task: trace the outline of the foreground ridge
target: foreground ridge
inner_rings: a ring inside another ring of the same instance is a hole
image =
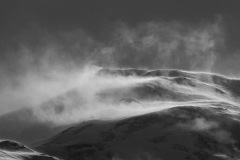
[[[58,158],[51,156],[38,152],[35,151],[25,146],[20,143],[14,141],[6,140],[2,140],[4,141],[0,141],[0,159],[3,160],[42,160],[59,160]]]

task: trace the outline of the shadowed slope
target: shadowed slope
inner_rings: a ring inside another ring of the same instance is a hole
[[[240,136],[239,138],[240,131],[239,116],[235,116],[231,114],[226,105],[215,103],[212,108],[207,107],[181,106],[157,112],[147,114],[125,119],[113,121],[99,121],[84,123],[68,129],[54,137],[37,148],[43,151],[66,159],[107,159],[105,160],[116,158],[127,160],[134,159],[145,159],[148,157],[152,157],[149,159],[162,159],[167,160],[180,159],[198,159],[202,160],[211,159],[223,159],[220,157],[231,157],[240,158]]]

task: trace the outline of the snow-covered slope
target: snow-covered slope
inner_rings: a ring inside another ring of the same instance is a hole
[[[0,141],[0,160],[57,160],[59,159],[52,156],[49,156],[45,154],[40,153],[30,149],[27,147],[17,142],[6,140],[2,141]]]

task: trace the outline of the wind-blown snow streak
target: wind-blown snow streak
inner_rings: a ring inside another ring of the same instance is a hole
[[[121,70],[112,70],[118,73],[107,74],[108,70],[103,69],[97,73],[98,69],[85,73],[79,74],[75,81],[75,87],[67,92],[43,104],[39,107],[34,109],[34,114],[43,121],[49,121],[59,125],[60,124],[69,124],[91,119],[108,119],[126,117],[150,112],[163,109],[169,108],[173,106],[184,105],[188,104],[195,105],[199,103],[222,102],[234,104],[236,105],[233,90],[227,90],[227,88],[221,84],[213,83],[212,75],[186,72],[184,72],[190,76],[182,77],[185,75],[178,75],[167,77],[167,75],[156,76],[152,76],[150,71],[145,71],[144,75],[140,76],[135,74],[142,71],[132,70],[133,73],[126,76],[121,75]],[[164,70],[161,72],[170,74],[175,72],[172,70]],[[157,71],[152,71],[152,73],[160,73],[161,69]]]

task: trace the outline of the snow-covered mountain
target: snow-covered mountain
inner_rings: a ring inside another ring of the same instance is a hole
[[[31,116],[36,116],[42,120],[40,124],[52,123],[51,133],[45,135],[31,146],[37,151],[63,159],[70,160],[88,159],[119,160],[182,160],[186,159],[193,160],[201,160],[240,159],[240,110],[239,106],[240,86],[240,80],[231,78],[216,74],[200,72],[193,72],[177,70],[109,69],[101,69],[81,85],[77,88],[74,88],[44,103],[37,109],[33,109]],[[44,133],[44,126],[41,128]]]

